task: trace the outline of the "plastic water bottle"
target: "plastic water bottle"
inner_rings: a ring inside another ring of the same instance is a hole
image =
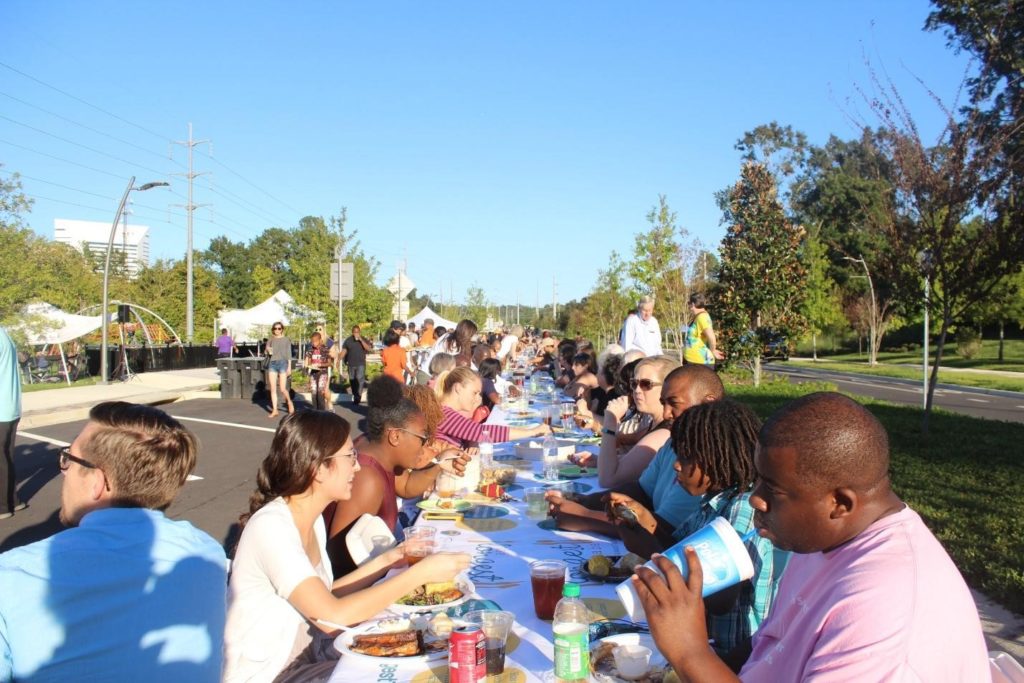
[[[550,432],[542,442],[542,453],[543,463],[542,475],[543,479],[552,481],[559,479],[558,446],[558,442]]]
[[[586,683],[590,676],[589,649],[589,613],[587,607],[580,598],[580,585],[573,583],[566,583],[563,588],[562,598],[556,606],[553,619],[554,653],[554,673],[556,683]]]
[[[480,456],[480,463],[482,468],[487,468],[493,466],[493,456],[494,448],[490,431],[486,428],[481,431],[481,437],[478,445]]]

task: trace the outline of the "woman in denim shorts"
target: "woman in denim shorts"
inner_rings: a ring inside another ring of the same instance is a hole
[[[295,408],[287,389],[287,381],[291,371],[291,340],[285,336],[283,323],[275,322],[272,326],[272,335],[266,346],[266,353],[269,358],[267,388],[270,393],[272,409],[268,417],[273,418],[279,416],[278,405],[278,390],[285,395],[288,413],[295,413]]]

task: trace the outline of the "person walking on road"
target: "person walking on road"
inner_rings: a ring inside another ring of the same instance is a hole
[[[361,395],[362,389],[366,382],[366,354],[372,350],[372,346],[366,339],[362,337],[360,327],[357,325],[352,327],[352,334],[343,342],[339,357],[348,367],[348,376],[354,405],[359,405],[361,401]]]
[[[717,342],[710,315],[705,308],[706,302],[704,293],[692,293],[689,299],[689,305],[693,320],[687,328],[685,338],[685,352],[684,359],[687,364],[701,364],[713,367],[717,360],[724,360],[724,354],[717,347]]]
[[[649,296],[643,296],[638,303],[636,312],[629,315],[624,324],[621,336],[620,343],[626,352],[633,350],[639,350],[647,357],[662,355],[662,349],[660,325],[657,319],[653,314],[654,306],[654,299]]]
[[[0,461],[0,520],[11,518],[15,512],[25,509],[27,505],[19,500],[16,493],[16,476],[14,460],[14,446],[17,427],[21,413],[21,385],[17,349],[4,328],[0,327],[0,447],[2,454]]]
[[[279,416],[278,405],[278,389],[284,394],[286,400],[288,413],[294,413],[295,408],[288,390],[288,379],[291,373],[291,363],[292,345],[290,339],[284,335],[284,326],[282,322],[275,322],[272,326],[272,336],[266,345],[266,353],[270,357],[267,386],[270,394],[272,409],[268,417],[271,418]]]
[[[228,332],[227,328],[221,328],[221,333],[215,343],[217,350],[217,358],[227,358],[232,356],[232,353],[238,353],[238,349],[233,339]]]

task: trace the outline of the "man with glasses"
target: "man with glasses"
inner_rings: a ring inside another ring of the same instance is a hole
[[[120,402],[106,402],[93,407],[84,430],[58,457],[62,478],[60,520],[70,528],[41,541],[0,554],[0,680],[77,680],[85,675],[92,680],[161,682],[182,681],[216,682],[220,680],[226,596],[226,559],[220,543],[185,521],[173,521],[164,514],[195,467],[197,441],[181,424],[157,408]]]

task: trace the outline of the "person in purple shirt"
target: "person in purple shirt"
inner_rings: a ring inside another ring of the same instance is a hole
[[[889,482],[889,438],[883,426],[865,407],[838,393],[822,392],[805,396],[782,407],[765,422],[759,434],[755,462],[758,478],[749,500],[758,533],[780,549],[793,552],[768,616],[753,637],[752,649],[737,677],[708,647],[702,592],[702,569],[693,548],[686,548],[688,579],[665,557],[654,557],[665,578],[646,568],[639,568],[632,580],[645,611],[655,643],[683,681],[905,681],[952,682],[989,680],[989,663],[978,613],[970,592],[954,563],[918,515],[896,496]]]
[[[228,334],[228,330],[225,328],[221,328],[221,334],[217,339],[215,343],[218,352],[217,355],[218,358],[226,358],[231,356],[232,352],[237,353],[238,349],[232,337]]]

